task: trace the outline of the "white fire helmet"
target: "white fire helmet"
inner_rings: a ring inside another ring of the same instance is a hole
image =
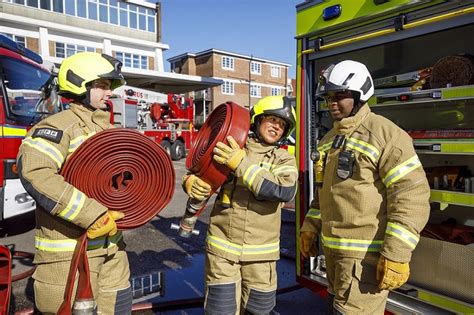
[[[366,66],[359,62],[350,60],[346,60],[329,66],[325,69],[321,71],[319,78],[319,82],[315,96],[322,97],[330,92],[347,91],[347,90],[357,92],[360,94],[359,101],[364,104],[374,93],[374,86],[372,78]]]

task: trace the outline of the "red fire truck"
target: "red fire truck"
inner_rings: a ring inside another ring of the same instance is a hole
[[[0,35],[0,159],[0,221],[35,209],[35,201],[26,193],[17,174],[16,159],[19,147],[29,127],[49,115],[61,110],[61,103],[53,87],[57,79],[42,65],[43,61],[39,55],[13,41],[4,35]]]
[[[185,98],[176,94],[165,94],[127,86],[123,86],[113,91],[118,97],[111,99],[113,105],[114,123],[116,127],[134,128],[140,131],[164,147],[170,153],[172,160],[179,160],[185,157],[197,132],[194,126],[193,120],[194,116],[194,104],[192,98]]]

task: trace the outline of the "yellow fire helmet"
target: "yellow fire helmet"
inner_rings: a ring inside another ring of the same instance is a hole
[[[294,109],[289,98],[285,96],[268,96],[259,100],[253,107],[250,112],[251,118],[251,130],[259,137],[258,131],[260,122],[263,115],[272,115],[280,118],[284,120],[287,124],[285,131],[281,139],[277,142],[277,146],[283,143],[289,136],[295,128],[296,124],[296,114]]]
[[[122,73],[121,72],[122,63],[118,60],[108,55],[92,52],[80,52],[69,57],[63,60],[59,70],[58,77],[59,88],[61,94],[84,95],[87,91],[87,85],[100,78],[112,80],[111,90],[112,90],[126,83]]]

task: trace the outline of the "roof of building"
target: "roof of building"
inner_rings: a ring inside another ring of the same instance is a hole
[[[184,53],[167,59],[168,62],[174,62],[182,59],[189,58],[194,58],[215,53],[215,54],[219,54],[228,56],[241,58],[260,62],[269,63],[282,66],[291,67],[291,64],[284,63],[268,59],[261,58],[250,55],[245,55],[237,53],[211,48],[211,49],[206,50],[196,53]]]

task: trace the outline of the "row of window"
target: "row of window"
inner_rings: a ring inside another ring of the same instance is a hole
[[[222,69],[227,70],[234,70],[235,58],[227,56],[222,56],[221,63],[221,65]],[[262,64],[259,62],[252,61],[250,65],[252,75],[253,74],[261,74],[262,68]],[[271,65],[271,76],[276,78],[280,78],[281,76],[281,67],[276,65]]]
[[[79,52],[85,52],[83,51],[91,52],[95,52],[95,48],[82,45],[72,44],[67,44],[59,42],[55,42],[55,56],[59,58],[65,58],[73,55]]]
[[[224,94],[230,95],[234,95],[234,89],[235,91],[234,83],[235,82],[225,81],[224,82],[221,86],[221,93]],[[251,85],[250,88],[250,95],[253,97],[261,97],[261,90],[262,86],[258,85]],[[272,96],[283,95],[283,88],[278,88],[274,87],[272,88],[271,89],[271,94]]]
[[[139,69],[148,69],[148,57],[143,55],[128,53],[120,52],[116,52],[116,53],[115,57],[123,63],[124,67],[127,67]]]
[[[116,0],[6,0],[9,2],[28,6],[50,11],[56,12],[106,23],[150,32],[154,33],[156,29],[156,17],[155,10],[140,6]]]
[[[3,33],[2,34],[6,36],[25,47],[26,47],[26,41],[25,37],[11,34]]]

